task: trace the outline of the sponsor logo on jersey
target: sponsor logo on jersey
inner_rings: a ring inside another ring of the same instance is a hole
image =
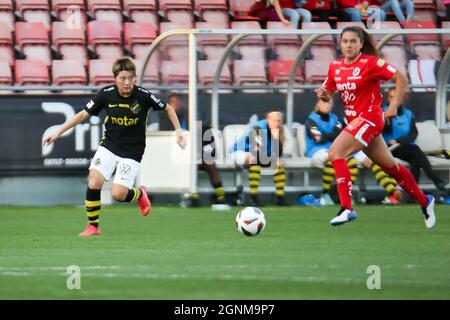
[[[341,81],[342,78],[340,77],[334,77],[335,82],[340,81]]]
[[[388,63],[387,68],[390,72],[394,73],[398,70],[396,68],[391,65],[390,66]]]
[[[362,63],[366,63],[369,61],[365,58],[361,59],[358,61]]]
[[[340,69],[336,69],[335,72],[336,75],[339,75],[340,73]]]
[[[103,90],[104,92],[108,92],[113,90],[116,88],[113,86],[109,87],[108,87]]]
[[[93,161],[93,162],[95,166],[100,166],[101,164],[101,160],[102,159],[98,158]]]
[[[140,112],[141,108],[141,107],[138,102],[137,100],[131,105],[130,109],[134,114],[138,114]]]
[[[353,76],[358,76],[360,73],[360,69],[361,68],[357,67],[355,69],[354,67],[353,73],[352,71]]]
[[[109,109],[110,108],[116,107],[119,105],[117,104],[108,104]]]
[[[119,104],[119,106],[118,104],[119,108],[129,108],[130,107],[129,104]]]
[[[381,59],[378,59],[377,61],[377,65],[381,67],[385,64],[385,60]]]
[[[356,90],[357,86],[356,87],[356,83],[352,82],[347,82],[345,83],[340,83],[336,85],[338,90],[340,91],[347,90]]]
[[[134,118],[128,118],[127,116],[121,117],[112,117],[111,115],[110,119],[112,124],[116,124],[120,126],[131,126],[136,125],[139,119],[138,117]]]
[[[90,109],[91,109],[94,104],[94,101],[92,100],[90,100],[86,105],[87,108]]]

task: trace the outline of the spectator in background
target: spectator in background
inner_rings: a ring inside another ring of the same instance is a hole
[[[392,119],[390,125],[385,125],[383,133],[383,138],[391,149],[393,156],[409,163],[410,165],[410,171],[417,183],[419,183],[420,173],[420,169],[423,169],[425,173],[443,195],[447,196],[447,192],[445,186],[445,182],[433,171],[430,163],[427,157],[417,144],[414,142],[418,134],[414,116],[411,110],[399,104],[396,117]],[[388,104],[392,101],[395,96],[395,87],[388,90]],[[383,110],[387,111],[388,105],[385,105]]]
[[[363,19],[363,17],[370,17],[374,15],[376,20],[379,16],[380,21],[384,21],[386,17],[386,13],[378,7],[375,7],[379,5],[373,0],[365,1],[357,0],[336,0],[339,9],[340,9],[346,13],[350,16],[351,21],[357,22],[361,22]]]
[[[331,4],[330,0],[307,0],[305,4],[303,4],[303,8],[309,10],[313,16],[318,16],[318,21],[323,22],[329,22],[329,17],[334,16],[338,18],[338,21],[350,21],[350,16],[345,12],[341,10],[335,9],[333,5]],[[298,1],[304,1],[302,0],[295,0]]]
[[[250,11],[250,15],[259,17],[262,21],[280,21],[287,25],[291,24],[298,28],[300,19],[305,22],[310,22],[312,19],[311,13],[307,10],[302,8],[297,7],[293,0],[256,0]],[[289,17],[288,21],[285,17]]]
[[[212,204],[212,208],[215,210],[229,210],[230,208],[228,204],[226,204],[226,198],[220,174],[214,160],[215,154],[215,146],[214,136],[207,140],[202,139],[202,151],[199,155],[202,160],[197,169],[204,171],[208,174],[211,185],[214,189],[214,194]],[[183,106],[181,96],[176,93],[170,93],[167,99],[168,103],[170,102],[179,119],[180,125],[183,130],[188,130],[188,111]],[[196,207],[200,206],[200,197],[198,193],[194,193],[189,198],[190,202],[187,206]],[[169,129],[166,127],[170,124],[162,119],[160,122],[160,130],[165,131]],[[206,137],[205,132],[210,129],[208,126],[202,125],[202,137]],[[206,154],[208,154],[207,160],[206,158]]]
[[[383,11],[386,13],[392,11],[397,19],[400,23],[414,19],[414,4],[412,0],[375,0]],[[404,9],[406,12],[407,16],[406,19],[403,13]]]

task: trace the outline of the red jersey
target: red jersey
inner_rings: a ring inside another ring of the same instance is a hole
[[[381,106],[383,101],[383,97],[381,93],[380,84],[380,80],[387,80],[391,79],[397,69],[380,58],[369,55],[361,54],[352,64],[346,64],[343,58],[338,59],[330,64],[327,78],[322,85],[331,92],[338,91],[339,95],[344,106],[346,117],[349,123],[356,117],[360,115],[369,120],[382,116],[383,111]]]

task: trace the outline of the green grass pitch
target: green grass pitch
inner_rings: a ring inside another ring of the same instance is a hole
[[[102,208],[100,237],[79,238],[77,234],[85,227],[86,219],[83,207],[0,207],[0,299],[331,299],[450,299],[450,206],[436,206],[437,222],[435,229],[426,230],[419,206],[405,205],[397,207],[375,206],[357,206],[358,218],[356,222],[336,228],[330,226],[329,221],[337,211],[337,207],[316,208],[304,207],[262,207],[267,220],[267,228],[257,237],[245,237],[235,229],[234,219],[239,207],[227,212],[213,212],[209,208],[185,209],[174,207],[155,207],[149,217],[141,217],[136,205],[116,205]],[[67,277],[66,268],[71,265],[78,265],[81,271],[81,290],[70,290],[66,288]],[[372,274],[367,272],[370,265],[380,266],[381,289],[368,290],[367,281]]]

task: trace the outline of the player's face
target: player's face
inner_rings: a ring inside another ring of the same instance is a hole
[[[351,31],[347,31],[342,35],[341,40],[341,50],[345,58],[350,60],[356,58],[359,54],[362,48],[363,44],[359,37],[358,37],[357,33]]]
[[[134,87],[136,80],[136,76],[135,74],[128,71],[122,71],[116,76],[115,81],[119,91],[120,95],[126,97],[130,95]]]
[[[317,103],[318,112],[319,110],[322,113],[326,113],[326,114],[331,112],[332,108],[331,100],[327,102],[323,101],[324,100],[319,100]]]
[[[277,129],[281,128],[282,123],[282,119],[281,115],[277,114],[273,114],[273,115],[268,116],[267,121],[268,119],[268,123],[269,129]]]

